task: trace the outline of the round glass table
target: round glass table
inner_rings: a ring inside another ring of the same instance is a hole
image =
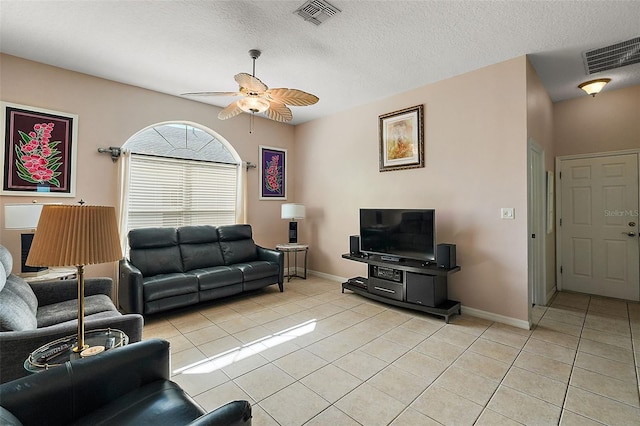
[[[24,362],[24,366],[25,370],[31,373],[36,373],[54,367],[61,365],[68,361],[96,354],[106,350],[117,348],[128,344],[129,338],[123,331],[115,329],[108,328],[106,329],[98,329],[85,332],[84,337],[85,344],[89,344],[89,348],[79,353],[72,351],[73,347],[77,345],[77,334],[67,336],[48,343],[38,348],[32,352]]]

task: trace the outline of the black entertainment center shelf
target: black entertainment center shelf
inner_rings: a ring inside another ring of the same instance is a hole
[[[384,260],[383,256],[377,255],[353,254],[343,254],[342,257],[346,259],[378,266],[400,269],[411,272],[433,275],[446,275],[461,270],[460,265],[450,269],[440,268],[435,263],[426,263],[421,261],[406,259],[395,261]]]
[[[368,278],[362,277],[355,277],[342,284],[342,293],[346,289],[367,298],[396,306],[419,311],[443,317],[448,324],[450,315],[461,314],[461,303],[447,299],[447,275],[461,270],[459,266],[449,269],[441,268],[436,265],[413,260],[389,261],[378,255],[343,254],[342,258],[368,264]]]

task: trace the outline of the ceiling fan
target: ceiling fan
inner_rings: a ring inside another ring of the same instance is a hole
[[[231,103],[218,114],[219,119],[224,120],[235,116],[243,112],[254,114],[264,112],[269,119],[281,122],[289,122],[292,118],[292,113],[288,106],[306,106],[315,104],[319,99],[318,97],[297,89],[279,88],[270,89],[262,81],[255,77],[255,61],[261,54],[261,50],[253,49],[248,52],[253,61],[253,75],[246,73],[239,73],[234,76],[235,81],[239,84],[239,90],[235,92],[203,92],[183,93],[182,96],[243,96],[243,98]]]

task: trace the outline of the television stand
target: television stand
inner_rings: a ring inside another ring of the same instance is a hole
[[[361,255],[343,254],[342,258],[368,264],[368,277],[355,277],[342,284],[342,293],[346,289],[366,298],[400,307],[416,310],[445,318],[445,323],[449,323],[450,316],[461,313],[461,302],[447,300],[447,275],[461,270],[459,266],[449,269],[440,268],[435,265],[413,260],[398,259],[390,262],[382,256],[372,255],[365,256]]]

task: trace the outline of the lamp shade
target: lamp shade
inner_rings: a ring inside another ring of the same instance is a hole
[[[301,204],[289,203],[281,205],[281,219],[305,219],[305,206]]]
[[[75,266],[104,263],[120,260],[122,256],[114,207],[101,206],[45,205],[42,210],[33,242],[27,261],[27,265],[38,266]]]
[[[36,229],[43,206],[43,204],[29,203],[31,204],[5,204],[5,229]]]

